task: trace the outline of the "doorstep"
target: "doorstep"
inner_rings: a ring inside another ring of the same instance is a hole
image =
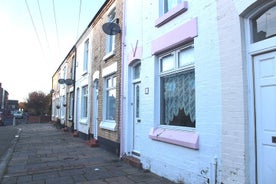
[[[124,162],[128,163],[128,164],[140,169],[142,169],[142,165],[140,161],[141,160],[137,158],[132,156],[124,156],[123,158]]]

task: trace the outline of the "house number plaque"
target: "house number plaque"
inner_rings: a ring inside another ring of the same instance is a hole
[[[272,136],[272,143],[276,143],[276,136]]]

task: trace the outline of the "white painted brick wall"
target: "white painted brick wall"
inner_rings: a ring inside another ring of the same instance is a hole
[[[244,95],[244,84],[243,77],[244,73],[243,69],[244,63],[241,52],[242,48],[241,35],[242,31],[240,27],[240,20],[237,8],[235,6],[232,2],[222,0],[218,2],[218,12],[220,51],[221,58],[222,88],[222,155],[222,183],[246,183],[245,169],[246,165],[245,160],[245,116],[244,112],[245,108]]]
[[[78,112],[75,110],[74,120],[75,124],[75,128],[79,131],[85,134],[88,134],[89,124],[90,114],[88,113],[88,117],[84,119],[82,119],[83,123],[80,123],[81,117],[81,112],[82,106],[81,108],[82,101],[81,103],[82,97],[81,99],[82,91],[82,87],[87,85],[89,84],[90,72],[91,53],[90,51],[88,54],[88,70],[86,75],[85,76],[83,71],[84,51],[84,44],[87,39],[89,39],[89,50],[91,51],[91,38],[92,30],[88,29],[86,35],[85,33],[81,39],[80,39],[76,45],[76,52],[77,50],[76,59],[77,64],[76,67],[76,82],[75,86],[76,90],[76,92],[78,87],[79,89],[79,98],[78,103],[77,105],[77,100],[75,100],[75,108],[78,108]],[[90,105],[88,105],[88,112],[91,112],[90,111]],[[89,95],[88,96],[88,103],[90,100],[90,95]],[[77,99],[77,92],[75,94],[75,99]],[[88,89],[89,90],[91,89],[88,85]],[[88,90],[88,94],[89,94],[89,92]]]
[[[210,177],[210,164],[214,162],[214,158],[220,158],[221,126],[221,90],[220,86],[221,78],[218,45],[216,18],[216,6],[215,1],[206,2],[198,1],[188,2],[188,11],[166,24],[158,28],[154,28],[154,23],[158,16],[158,1],[149,1],[144,0],[141,4],[143,5],[142,10],[143,14],[142,19],[142,27],[137,27],[137,30],[142,30],[143,32],[142,38],[143,54],[141,69],[141,130],[140,135],[143,139],[142,141],[144,146],[141,149],[141,160],[144,167],[160,175],[175,181],[187,183],[202,183],[207,180],[203,177]],[[195,50],[196,92],[196,106],[197,126],[195,131],[199,134],[200,147],[199,150],[194,150],[161,142],[151,140],[149,137],[149,130],[160,123],[155,121],[160,114],[155,108],[156,100],[156,92],[160,89],[156,89],[156,81],[154,80],[156,67],[156,58],[151,55],[151,42],[158,37],[175,28],[195,17],[198,17],[198,24],[199,36],[194,40]],[[139,31],[135,33],[127,32],[126,45],[125,49],[129,52],[131,50],[131,46],[128,40],[135,40],[135,36]],[[129,2],[127,9],[129,13],[137,14],[133,5]],[[133,28],[136,24],[131,22],[127,22],[128,26]],[[144,88],[149,87],[149,94],[144,94]],[[201,171],[208,171],[205,176]],[[129,78],[127,74],[124,78]],[[128,104],[127,97],[125,103]],[[129,89],[125,88],[125,92]],[[128,67],[126,63],[125,68]]]

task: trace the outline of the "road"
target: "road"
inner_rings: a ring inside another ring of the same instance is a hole
[[[18,126],[18,124],[23,124],[27,123],[27,119],[25,115],[23,118],[17,118],[16,117],[15,122]],[[7,126],[13,125],[13,117],[6,117],[4,120],[4,125]]]
[[[121,160],[115,155],[106,151],[100,147],[91,147],[87,145],[83,139],[76,137],[72,137],[71,133],[65,132],[49,123],[43,123],[29,124],[21,123],[16,126],[16,128],[21,130],[20,134],[13,146],[13,150],[10,154],[9,160],[0,183],[7,184],[15,183],[20,184],[49,184],[53,183],[64,184],[76,183],[83,184],[93,183],[102,184],[109,184],[113,183],[128,184],[137,183],[142,184],[163,184],[170,184],[171,182],[163,178],[144,170],[133,167]]]

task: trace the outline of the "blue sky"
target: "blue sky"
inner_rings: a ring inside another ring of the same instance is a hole
[[[27,98],[29,93],[35,91],[42,91],[48,94],[51,89],[51,82],[52,76],[74,44],[102,5],[105,0],[0,0],[0,51],[1,55],[0,62],[0,80],[3,88],[9,92],[9,99],[23,101]]]

